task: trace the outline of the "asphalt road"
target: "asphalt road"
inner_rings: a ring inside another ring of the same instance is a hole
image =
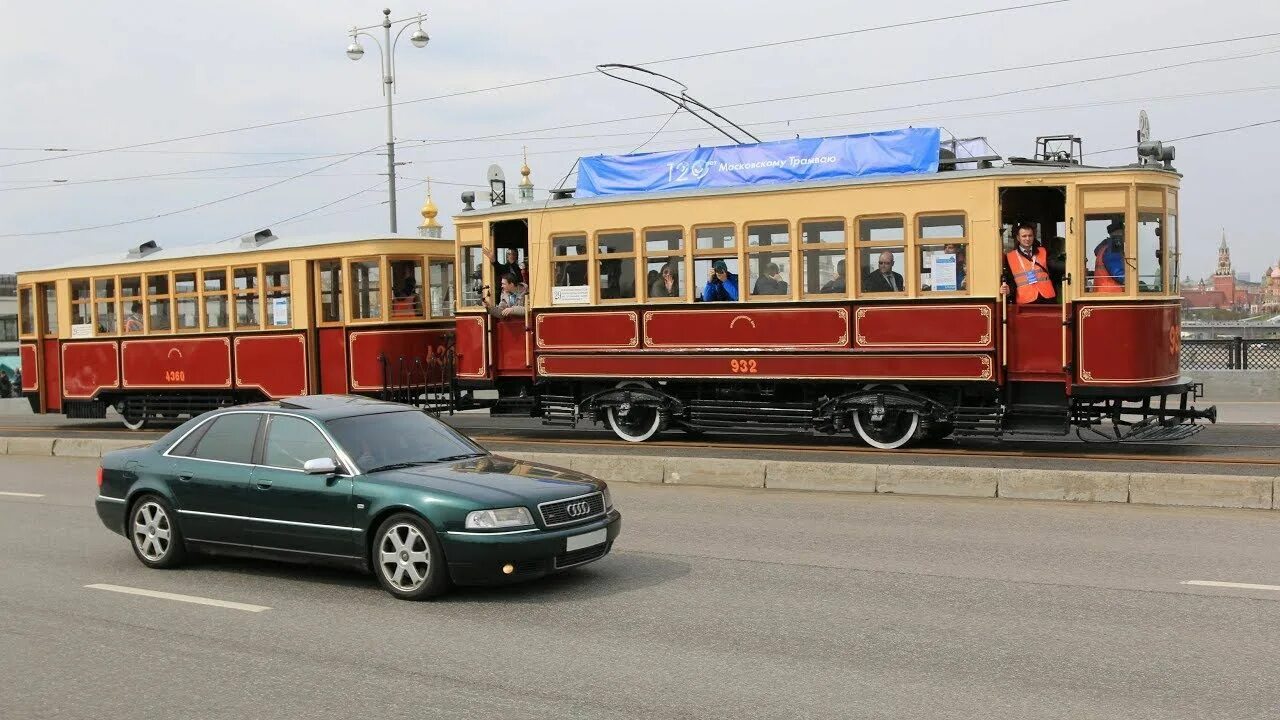
[[[102,528],[92,509],[95,461],[0,456],[0,707],[5,718],[545,717],[564,718],[1275,718],[1280,699],[1274,664],[1280,642],[1280,591],[1191,586],[1188,579],[1280,585],[1280,513],[615,485],[625,524],[614,555],[576,572],[512,588],[459,591],[436,603],[394,601],[364,575],[260,562],[213,560],[175,571],[143,569],[121,538]],[[85,588],[100,583],[268,607],[254,612]]]

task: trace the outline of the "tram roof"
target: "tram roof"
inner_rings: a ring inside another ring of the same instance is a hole
[[[886,175],[825,180],[749,185],[721,188],[705,188],[631,193],[581,198],[552,199],[525,203],[512,203],[460,212],[454,216],[457,221],[465,222],[473,218],[585,206],[686,198],[786,192],[856,186],[965,180],[979,178],[1040,176],[1042,177],[1149,172],[1180,178],[1181,174],[1176,171],[1150,165],[1131,165],[1111,167],[1040,163],[1016,163],[999,167],[949,170],[930,174]]]
[[[215,243],[162,247],[144,254],[138,254],[136,247],[114,252],[82,257],[73,256],[67,261],[34,267],[19,268],[18,272],[31,272],[78,268],[88,268],[128,264],[159,262],[195,258],[207,258],[226,255],[248,255],[286,250],[373,241],[386,241],[453,242],[449,239],[424,238],[417,235],[394,233],[355,235],[348,233],[324,233],[318,234],[276,237],[251,246],[244,244],[244,238]]]

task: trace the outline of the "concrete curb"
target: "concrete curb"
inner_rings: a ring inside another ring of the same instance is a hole
[[[1280,477],[1065,471],[1034,469],[1007,469],[797,461],[678,458],[640,455],[606,455],[534,452],[502,452],[501,456],[589,474],[613,482],[622,482],[873,494],[896,494],[1138,504],[1153,505],[1280,510]],[[54,457],[98,457],[113,450],[144,445],[149,441],[60,438],[0,437],[0,454]]]

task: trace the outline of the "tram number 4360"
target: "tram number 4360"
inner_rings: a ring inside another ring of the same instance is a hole
[[[753,359],[732,359],[730,363],[730,368],[733,373],[758,373],[757,361]]]
[[[185,371],[179,370],[169,370],[165,372],[164,377],[167,382],[185,382]]]

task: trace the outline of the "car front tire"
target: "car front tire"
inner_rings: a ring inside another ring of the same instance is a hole
[[[377,528],[371,550],[371,565],[383,589],[398,599],[417,601],[436,597],[448,590],[449,584],[447,565],[441,545],[430,525],[418,516],[408,513],[399,513],[388,518]]]
[[[175,567],[186,559],[184,540],[176,519],[176,513],[165,499],[155,494],[143,494],[132,503],[126,523],[130,543],[139,561],[150,568],[158,569]]]

